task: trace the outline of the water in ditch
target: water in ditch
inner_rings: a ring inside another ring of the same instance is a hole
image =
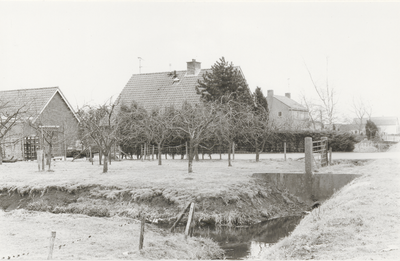
[[[285,217],[263,222],[249,227],[238,228],[218,227],[196,227],[193,233],[193,236],[209,237],[220,244],[221,248],[225,250],[226,259],[232,259],[239,260],[237,259],[256,258],[262,250],[267,248],[276,243],[282,238],[290,234],[299,223],[302,218],[301,216],[295,216],[293,217]],[[175,232],[183,233],[185,227],[179,227]]]

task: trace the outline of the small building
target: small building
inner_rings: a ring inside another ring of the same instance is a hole
[[[285,93],[285,96],[275,95],[273,90],[268,90],[267,95],[268,109],[269,107],[270,118],[274,120],[283,127],[290,128],[301,129],[309,127],[309,117],[307,108],[292,99],[290,93]]]
[[[23,113],[16,124],[12,127],[3,140],[1,144],[3,151],[3,156],[7,158],[13,157],[19,160],[31,160],[36,159],[36,150],[40,148],[40,145],[45,138],[50,139],[53,146],[52,151],[52,156],[65,156],[67,148],[75,148],[77,141],[79,119],[71,106],[61,91],[58,87],[47,87],[43,88],[23,89],[16,90],[0,91],[0,100],[3,104],[7,104],[5,110],[12,112],[23,106]]]
[[[144,73],[140,74],[133,74],[116,101],[116,108],[122,105],[131,105],[133,101],[144,107],[148,111],[154,108],[162,108],[168,106],[174,106],[179,109],[185,101],[192,104],[200,102],[201,95],[197,94],[196,87],[198,84],[198,80],[202,80],[203,76],[206,72],[211,73],[211,69],[201,69],[201,63],[192,58],[193,61],[187,62],[187,70],[183,70],[170,72]],[[241,73],[243,77],[240,67],[236,67]]]

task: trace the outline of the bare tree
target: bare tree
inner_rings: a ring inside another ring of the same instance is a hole
[[[317,128],[317,123],[319,122],[321,114],[321,107],[314,102],[314,101],[307,97],[306,96],[303,92],[301,95],[301,103],[307,108],[309,119],[309,121],[313,129],[316,130]]]
[[[327,64],[326,67],[326,82],[325,86],[318,86],[314,80],[311,73],[306,64],[305,65],[311,81],[316,92],[319,98],[321,105],[320,116],[321,120],[330,126],[333,126],[335,119],[336,121],[337,107],[337,102],[338,102],[335,89],[333,86],[329,85],[328,72],[328,56],[326,59]]]
[[[115,104],[111,105],[111,104],[105,104],[97,107],[93,107],[88,105],[84,106],[78,110],[78,114],[81,119],[81,125],[84,129],[84,136],[90,136],[98,146],[102,155],[104,156],[103,169],[103,173],[108,172],[108,158],[110,155],[112,147],[115,143],[117,139],[117,134],[118,126],[115,113]]]
[[[361,98],[355,99],[357,98],[353,97],[353,101],[352,108],[357,120],[355,123],[359,125],[358,126],[359,133],[361,133],[363,129],[363,125],[364,119],[370,119],[372,112],[372,106],[368,103],[367,103]]]
[[[177,132],[182,138],[186,138],[188,141],[188,173],[193,173],[193,160],[195,153],[195,149],[202,141],[207,139],[211,135],[211,131],[213,128],[209,126],[215,123],[219,113],[218,107],[217,103],[213,102],[209,102],[192,105],[185,102],[181,109],[177,110],[175,115],[173,119],[173,124],[172,129],[177,131]]]
[[[10,133],[11,129],[20,121],[22,120],[22,116],[27,112],[27,105],[23,104],[18,106],[13,106],[10,101],[4,101],[0,100],[0,165],[2,164],[3,160],[3,145],[5,141],[6,136]]]
[[[268,111],[262,108],[256,112],[252,107],[246,106],[242,111],[241,124],[242,136],[244,140],[254,148],[256,155],[256,162],[258,162],[260,153],[264,150],[265,145],[270,138],[272,137],[274,128],[273,120],[269,118]]]

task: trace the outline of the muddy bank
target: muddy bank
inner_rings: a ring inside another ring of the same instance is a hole
[[[206,195],[193,197],[189,194],[180,195],[178,191],[147,188],[139,189],[127,189],[115,187],[108,187],[97,185],[85,186],[49,186],[40,188],[27,186],[21,187],[14,186],[4,187],[0,190],[0,207],[6,211],[17,209],[24,209],[57,213],[73,213],[99,217],[122,216],[133,218],[137,218],[141,212],[146,214],[149,222],[172,224],[181,210],[190,202],[195,202],[195,220],[198,225],[204,225],[241,226],[255,224],[272,218],[297,215],[308,208],[300,199],[262,180],[255,179],[248,185],[246,190],[238,189],[236,194],[234,189],[227,195],[208,196]],[[185,219],[180,223],[185,223]]]

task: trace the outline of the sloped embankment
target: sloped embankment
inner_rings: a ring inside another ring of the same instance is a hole
[[[400,157],[391,159],[379,159],[357,169],[363,176],[352,181],[304,218],[296,228],[291,235],[261,254],[262,259],[331,259],[357,259],[361,260],[372,259],[397,259],[400,253],[400,210],[399,206],[400,198],[399,186],[400,182]],[[393,152],[400,152],[400,148],[398,145]]]
[[[195,202],[195,219],[198,224],[212,224],[234,226],[240,226],[253,224],[270,218],[300,214],[307,206],[297,198],[261,180],[251,179],[248,183],[234,185],[226,191],[211,195],[191,193],[172,188],[161,189],[157,188],[143,188],[129,189],[112,186],[92,185],[88,186],[82,185],[45,186],[41,187],[25,185],[21,187],[15,186],[3,187],[0,191],[0,206],[6,211],[22,208],[30,210],[43,211],[55,213],[73,213],[99,217],[122,216],[134,218],[138,217],[141,212],[147,215],[148,221],[156,223],[170,223],[174,222],[179,212],[190,202]]]

